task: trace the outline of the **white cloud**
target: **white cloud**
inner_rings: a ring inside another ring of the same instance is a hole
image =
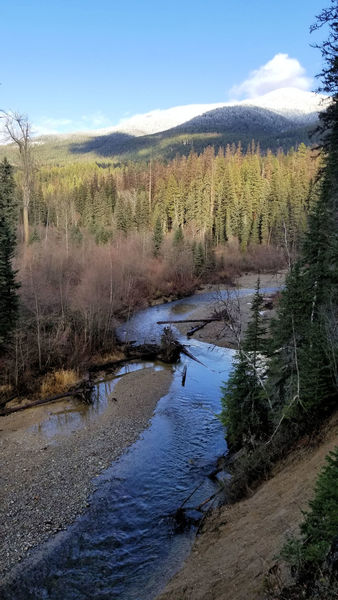
[[[37,122],[33,124],[33,131],[34,135],[56,135],[62,133],[70,133],[76,131],[86,131],[110,125],[109,119],[100,111],[98,111],[92,114],[83,115],[77,119],[41,117]]]
[[[87,115],[82,115],[81,120],[83,123],[90,127],[103,127],[108,125],[109,123],[108,118],[100,111],[96,111],[95,113]]]
[[[303,90],[309,90],[311,87],[312,80],[306,76],[305,70],[297,59],[288,57],[288,54],[278,53],[269,61],[266,64],[251,72],[248,78],[240,84],[232,87],[230,91],[230,95],[235,98],[254,98],[279,88],[291,87]]]
[[[56,134],[68,128],[73,123],[71,119],[63,118],[56,118],[42,117],[38,123],[33,124],[33,135],[39,135]]]

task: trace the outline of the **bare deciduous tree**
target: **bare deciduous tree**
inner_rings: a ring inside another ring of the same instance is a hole
[[[31,129],[31,124],[27,116],[16,112],[9,112],[1,111],[0,116],[3,120],[3,128],[8,141],[12,141],[18,148],[22,173],[22,187],[23,209],[23,218],[24,238],[26,245],[29,241],[29,221],[28,212],[33,184],[34,170],[34,162],[32,152]]]

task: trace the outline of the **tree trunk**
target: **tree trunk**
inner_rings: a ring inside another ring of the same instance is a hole
[[[29,242],[29,226],[28,209],[28,205],[24,198],[23,209],[23,219],[24,237],[24,241],[27,246]]]

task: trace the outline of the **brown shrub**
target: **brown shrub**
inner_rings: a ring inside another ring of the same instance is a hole
[[[73,243],[66,244],[59,232],[49,227],[48,236],[42,235],[41,240],[28,247],[20,246],[16,261],[20,289],[21,317],[6,359],[1,369],[0,384],[13,384],[26,390],[33,386],[35,375],[54,370],[59,371],[77,368],[88,363],[94,355],[112,353],[115,345],[114,328],[118,317],[126,318],[139,307],[146,306],[152,299],[174,295],[186,295],[192,293],[201,281],[230,282],[244,270],[262,271],[279,269],[283,258],[282,252],[271,247],[252,246],[245,255],[234,240],[216,249],[217,268],[207,270],[205,274],[197,278],[194,274],[192,241],[197,239],[195,231],[190,241],[188,235],[179,247],[174,247],[172,234],[167,235],[162,244],[159,257],[153,258],[152,232],[134,232],[127,237],[121,234],[116,236],[113,241],[105,245],[97,245],[90,234],[85,234],[80,245]]]

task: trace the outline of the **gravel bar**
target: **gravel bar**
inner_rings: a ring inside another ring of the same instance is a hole
[[[33,408],[0,419],[0,442],[1,464],[0,489],[0,571],[2,576],[27,555],[30,549],[34,548],[57,532],[66,528],[89,504],[90,496],[95,489],[95,477],[111,464],[127,447],[133,443],[147,426],[159,399],[168,392],[172,378],[171,368],[156,369],[146,368],[123,376],[115,386],[106,410],[94,418],[85,420],[79,429],[47,438],[39,427],[60,404]],[[65,403],[69,409],[72,403]]]

